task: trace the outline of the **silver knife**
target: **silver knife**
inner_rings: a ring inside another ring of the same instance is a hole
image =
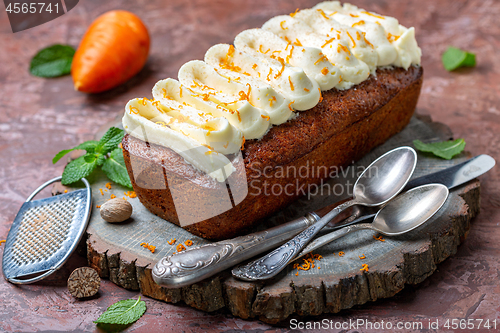
[[[282,244],[315,222],[340,203],[335,203],[298,219],[263,231],[242,236],[232,239],[204,245],[177,253],[163,258],[154,266],[152,272],[153,280],[162,287],[171,288],[178,288],[196,283],[252,257],[271,249]],[[441,183],[450,188],[455,187],[475,178],[491,169],[495,164],[494,159],[487,155],[480,155],[450,168],[420,177],[409,182],[405,190],[427,183]],[[337,228],[369,218],[375,213],[354,207],[351,211],[335,220],[330,223],[330,227]]]

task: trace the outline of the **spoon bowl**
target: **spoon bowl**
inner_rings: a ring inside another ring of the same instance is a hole
[[[388,236],[400,235],[410,231],[418,227],[430,219],[433,215],[439,211],[447,199],[449,192],[448,188],[444,185],[440,184],[429,184],[414,188],[398,196],[381,209],[376,215],[373,223],[364,223],[349,225],[312,241],[295,257],[297,259],[318,248],[350,233],[351,232],[362,229],[371,229]]]
[[[354,197],[365,206],[378,206],[387,202],[397,195],[402,190],[413,173],[416,165],[417,157],[416,152],[409,147],[400,147],[389,152],[381,156],[366,169],[364,171],[357,180],[354,186]]]
[[[447,199],[449,192],[448,188],[441,184],[429,184],[415,188],[400,195],[394,199],[378,212],[374,220],[371,225],[374,229],[388,236],[403,234],[416,228],[428,220],[440,209]]]

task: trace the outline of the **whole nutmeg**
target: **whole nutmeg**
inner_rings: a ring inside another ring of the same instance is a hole
[[[100,214],[103,219],[108,222],[121,222],[127,220],[131,216],[133,208],[131,204],[127,201],[119,198],[115,198],[108,201],[101,205],[100,210]]]

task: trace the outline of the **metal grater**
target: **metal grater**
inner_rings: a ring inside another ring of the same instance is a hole
[[[50,184],[59,181],[62,177],[57,177],[43,184],[30,195],[20,209],[10,229],[5,245],[2,266],[4,277],[10,282],[17,284],[26,284],[41,280],[54,272],[62,266],[74,251],[80,240],[87,226],[91,210],[91,191],[87,179],[81,178],[87,188],[43,199],[31,201],[33,197]]]

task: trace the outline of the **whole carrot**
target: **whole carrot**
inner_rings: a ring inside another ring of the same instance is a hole
[[[124,10],[114,10],[99,16],[91,25],[85,34],[76,52],[72,63],[71,72],[76,90],[88,93],[97,93],[111,89],[125,82],[139,72],[147,61],[150,44],[150,39],[147,29],[141,20],[134,14]]]

